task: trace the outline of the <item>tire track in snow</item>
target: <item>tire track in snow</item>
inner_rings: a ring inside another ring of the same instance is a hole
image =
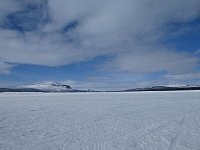
[[[172,142],[171,140],[170,145],[168,149],[169,150],[173,150],[176,145],[177,142],[180,135],[182,129],[185,121],[186,115],[183,115],[183,105],[181,109],[181,115],[182,113],[181,117],[182,116],[180,119],[179,125],[178,125],[176,134],[175,135],[173,139],[172,137]]]

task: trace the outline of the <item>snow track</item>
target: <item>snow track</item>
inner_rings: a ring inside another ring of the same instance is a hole
[[[200,92],[196,91],[183,91],[179,92],[146,92],[124,93],[0,93],[0,150],[89,150],[176,150],[200,150]]]

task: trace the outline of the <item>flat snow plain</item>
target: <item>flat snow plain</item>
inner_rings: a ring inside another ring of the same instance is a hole
[[[0,150],[200,150],[200,91],[178,91],[176,92],[146,92],[124,93],[0,93]]]

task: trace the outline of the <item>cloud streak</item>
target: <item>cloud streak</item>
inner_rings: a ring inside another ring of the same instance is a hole
[[[0,74],[6,74],[10,73],[10,69],[12,69],[13,65],[12,65],[8,63],[2,62],[0,60]]]

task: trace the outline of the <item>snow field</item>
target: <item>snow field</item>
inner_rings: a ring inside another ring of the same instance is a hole
[[[144,92],[122,93],[0,93],[0,150],[134,150],[200,150],[200,91],[179,91],[177,92]]]

